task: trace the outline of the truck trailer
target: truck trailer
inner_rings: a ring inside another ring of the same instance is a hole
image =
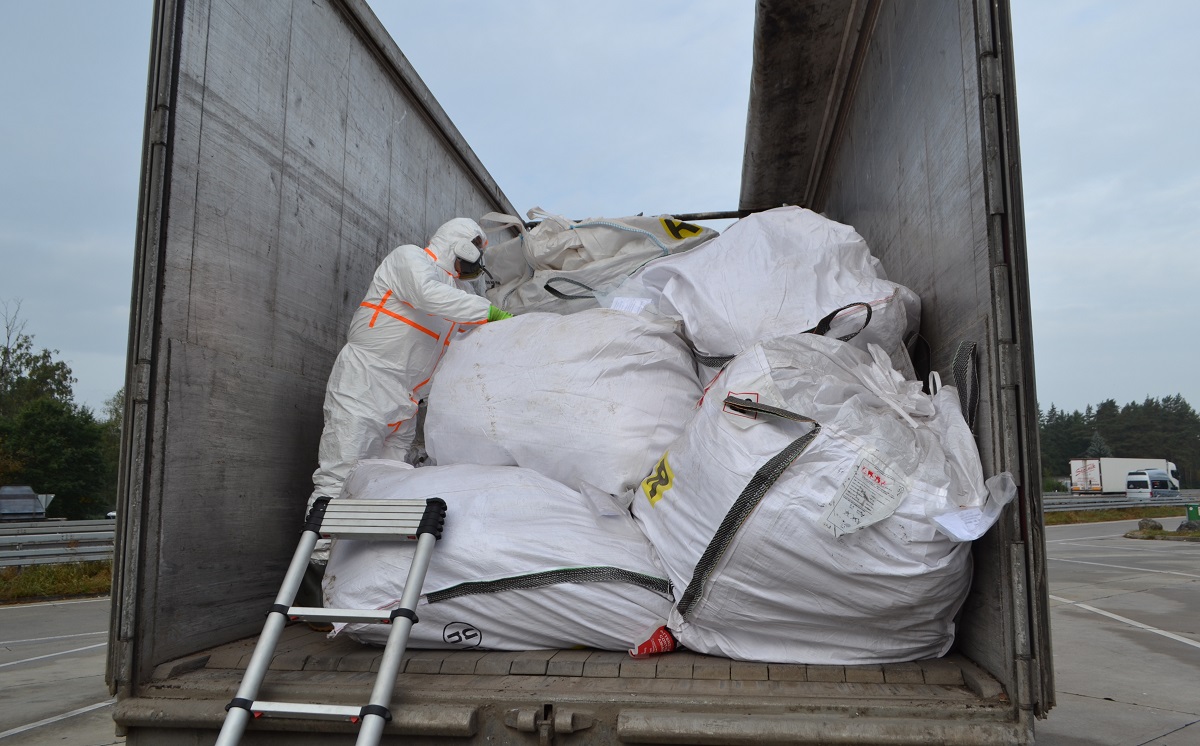
[[[107,681],[117,699],[113,718],[131,746],[213,743],[301,531],[320,434],[325,383],[355,307],[378,262],[399,243],[422,243],[448,217],[518,212],[363,0],[155,0],[128,357]],[[1054,702],[1033,364],[1009,7],[1007,0],[758,0],[739,205],[677,207],[680,214],[721,208],[743,215],[785,204],[809,207],[858,230],[893,280],[922,298],[922,365],[961,389],[987,476],[1010,472],[1019,492],[987,534],[972,544],[973,577],[950,654],[940,659],[879,666],[776,665],[676,652],[639,661],[612,651],[408,651],[383,743],[749,743],[1026,744]],[[293,624],[287,628],[261,696],[285,701],[366,702],[380,651]],[[353,743],[351,723],[261,718],[249,724],[245,744]]]
[[[1161,458],[1128,458],[1099,457],[1071,459],[1070,464],[1071,483],[1070,492],[1112,494],[1126,493],[1126,477],[1129,472],[1137,470],[1155,469],[1166,472],[1175,491],[1180,489],[1178,467],[1173,463]]]

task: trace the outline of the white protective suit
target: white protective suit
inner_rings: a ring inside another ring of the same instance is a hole
[[[455,270],[455,257],[478,262],[481,253],[472,242],[478,235],[486,245],[486,236],[475,221],[458,217],[439,227],[426,248],[405,244],[393,250],[376,270],[369,289],[352,320],[347,342],[336,358],[328,381],[324,406],[324,428],[319,447],[319,466],[313,475],[314,491],[309,503],[322,496],[337,498],[350,469],[362,458],[387,458],[403,462],[416,436],[418,401],[427,395],[431,375],[453,336],[487,322],[491,305],[487,298],[475,295]]]

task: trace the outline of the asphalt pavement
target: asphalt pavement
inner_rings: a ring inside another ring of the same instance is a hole
[[[1046,527],[1050,588],[1051,622],[1057,705],[1036,727],[1038,746],[1198,746],[1200,735],[1200,542],[1126,539],[1123,534],[1136,528],[1136,520]],[[1158,519],[1167,530],[1177,527],[1182,518]]]
[[[1057,705],[1037,727],[1037,746],[1200,746],[1200,571],[1200,543],[1125,539],[1124,534],[1137,526],[1134,521],[1047,527],[1047,544]],[[109,598],[0,607],[0,718],[0,746],[55,744],[62,746],[108,746],[126,741],[115,734],[111,702],[104,681],[105,651]],[[1158,519],[1171,530],[1181,519]]]
[[[61,746],[104,746],[124,743],[125,739],[116,736],[112,713],[112,702],[104,681],[110,601],[106,598],[0,606],[0,689],[5,693],[0,699],[0,743],[4,746],[32,746],[36,744],[57,744]]]

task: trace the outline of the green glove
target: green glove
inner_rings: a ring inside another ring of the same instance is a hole
[[[494,305],[491,305],[489,309],[487,320],[491,322],[512,318],[513,314],[509,313]]]

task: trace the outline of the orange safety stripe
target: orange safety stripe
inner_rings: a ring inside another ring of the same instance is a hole
[[[414,393],[423,386],[424,386],[430,382],[431,378],[428,378],[416,385],[413,390]]]
[[[424,250],[430,257],[434,259],[435,263],[438,259],[438,257],[429,247],[425,247]]]
[[[360,306],[375,309],[374,313],[369,324],[369,328],[373,328],[380,313],[396,319],[411,326],[435,339],[440,339],[440,335],[427,328],[420,325],[404,316],[389,310],[383,307],[387,300],[392,294],[392,290],[388,289],[377,306],[366,301],[362,302]]]
[[[407,418],[401,420],[394,423],[387,423],[387,427],[391,428],[391,432],[394,433],[398,432],[400,426],[405,422],[413,418]],[[419,407],[419,402],[411,397],[410,396],[410,400]]]

